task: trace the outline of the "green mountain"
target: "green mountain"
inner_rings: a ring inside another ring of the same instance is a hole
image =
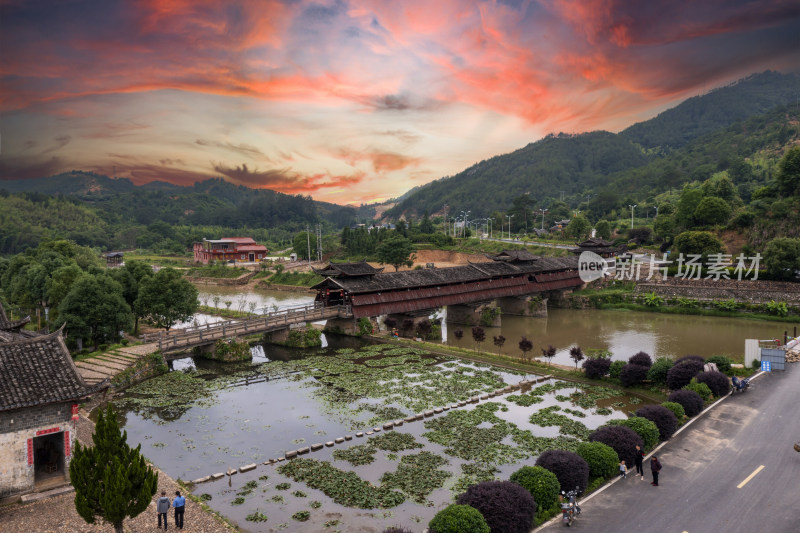
[[[573,208],[581,206],[590,197],[595,216],[602,216],[630,200],[649,197],[729,166],[752,154],[748,143],[725,146],[715,145],[715,153],[695,158],[702,151],[703,139],[716,132],[724,132],[751,117],[761,116],[770,111],[787,105],[787,112],[794,108],[800,91],[800,76],[769,71],[748,77],[736,83],[690,99],[648,121],[634,125],[618,134],[600,131],[575,135],[550,135],[519,150],[480,162],[453,176],[440,179],[419,188],[385,213],[387,218],[397,218],[402,215],[421,216],[423,212],[441,213],[445,204],[451,214],[469,210],[481,216],[510,209],[513,199],[528,193],[536,205],[547,207],[556,199],[565,201]]]

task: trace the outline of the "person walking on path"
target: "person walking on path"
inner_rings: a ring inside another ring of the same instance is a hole
[[[652,486],[658,486],[659,473],[662,467],[661,463],[660,463],[655,455],[651,459],[651,470],[653,479]]]
[[[620,473],[621,478],[626,479],[627,477],[627,467],[625,463],[625,460],[623,460],[619,463],[619,467]]]
[[[162,491],[161,496],[157,501],[158,524],[158,528],[161,529],[162,516],[163,518],[164,526],[164,530],[167,530],[167,514],[169,510],[171,504],[169,499],[166,495],[166,491]]]
[[[176,528],[183,529],[183,524],[185,505],[185,498],[181,495],[180,491],[176,491],[176,496],[173,500],[172,504],[174,508],[175,514],[174,516],[175,520],[175,524]]]
[[[636,445],[635,458],[636,474],[641,475],[641,479],[644,480],[643,464],[643,460],[644,454],[640,446]]]

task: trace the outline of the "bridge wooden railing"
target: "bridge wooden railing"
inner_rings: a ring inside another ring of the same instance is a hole
[[[295,324],[337,317],[349,317],[353,315],[350,307],[345,305],[324,307],[319,301],[314,304],[283,309],[245,320],[233,320],[200,326],[195,326],[166,333],[162,332],[142,335],[142,340],[146,343],[152,343],[157,342],[160,351],[169,351],[185,347],[204,344],[223,338],[260,333],[268,330],[277,329]]]

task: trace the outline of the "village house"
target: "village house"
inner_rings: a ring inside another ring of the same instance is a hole
[[[32,492],[45,490],[69,483],[69,463],[76,436],[79,402],[96,392],[106,389],[109,385],[107,380],[89,387],[79,373],[64,343],[61,330],[44,335],[22,329],[27,320],[9,321],[0,304],[0,501],[7,500]]]
[[[194,261],[198,263],[208,264],[213,261],[228,262],[257,262],[267,257],[267,250],[265,246],[257,244],[252,238],[246,237],[235,237],[212,240],[204,238],[202,242],[193,243]]]

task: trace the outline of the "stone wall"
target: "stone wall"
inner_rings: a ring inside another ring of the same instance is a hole
[[[777,302],[783,301],[790,305],[800,305],[800,284],[793,283],[758,280],[754,281],[718,280],[703,279],[699,280],[687,280],[679,278],[671,278],[661,281],[638,281],[635,289],[636,293],[645,293],[654,292],[659,295],[667,297],[682,297],[700,300],[726,300],[733,299],[739,302],[760,303],[767,303],[773,300]]]
[[[34,438],[41,434],[60,433],[64,439],[65,432],[69,432],[65,443],[63,467],[65,474],[65,482],[69,480],[69,462],[76,437],[76,424],[72,419],[71,402],[0,412],[0,499],[34,491],[34,471],[32,445]]]

